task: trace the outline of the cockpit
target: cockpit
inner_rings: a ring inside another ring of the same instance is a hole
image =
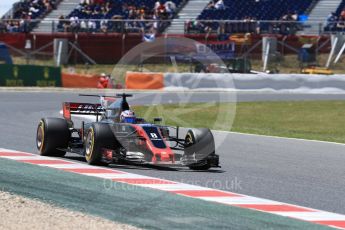
[[[119,98],[119,99],[115,101],[108,106],[106,110],[106,117],[115,121],[116,122],[120,122],[120,116],[122,112],[130,109],[129,105],[127,101],[127,97],[132,97],[132,95],[130,94],[117,94],[116,97]]]

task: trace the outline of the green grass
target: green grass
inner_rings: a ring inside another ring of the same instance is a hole
[[[150,108],[143,106],[137,106],[135,109],[139,115],[146,118],[158,116],[163,117],[164,124],[197,127],[207,127],[217,130],[222,130],[256,134],[309,139],[345,143],[345,101],[304,101],[302,102],[242,102],[236,104],[236,114],[235,111],[235,104],[228,103],[214,104],[201,104],[203,103],[157,106],[150,106]],[[217,117],[219,112],[223,113],[222,118]],[[231,119],[234,117],[233,124],[231,128]]]
[[[230,129],[231,125],[231,117],[233,117],[235,113],[234,112],[235,107],[234,104],[218,103],[195,103],[193,104],[181,104],[159,105],[147,107],[143,106],[135,106],[134,109],[138,116],[142,117],[149,121],[154,117],[162,117],[164,124],[167,124],[175,126],[190,127],[204,127],[206,126],[210,128],[219,130],[221,129],[225,130]]]

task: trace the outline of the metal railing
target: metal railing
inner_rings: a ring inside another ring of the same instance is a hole
[[[314,21],[307,22],[295,21],[278,21],[236,20],[194,20],[190,21],[185,21],[185,33],[188,34],[212,33],[225,34],[243,33],[260,34],[281,34],[285,35],[302,34],[306,34],[321,35],[327,33],[337,32],[341,32],[345,31],[345,29],[340,27],[338,23],[345,23],[343,22],[334,22],[331,24],[327,24],[326,22]]]
[[[13,19],[0,19],[0,33],[9,32],[26,32],[57,33],[61,32],[82,33],[82,32],[89,33],[163,33],[171,23],[173,19],[163,20],[111,19],[80,19],[76,20],[62,19],[37,19],[33,20]],[[244,20],[192,20],[184,22],[184,34],[205,34],[209,33],[224,34],[249,33],[254,34],[273,34],[292,35],[297,34],[320,35],[332,33],[345,33],[345,22],[331,22],[331,23],[316,21],[309,21],[305,22],[295,21],[266,21]],[[39,27],[44,30],[36,30]]]
[[[171,23],[172,19],[168,20],[146,20],[112,19],[88,19],[90,20],[82,19],[75,20],[63,19],[22,20],[16,19],[2,19],[0,22],[0,32],[33,32],[31,31],[46,33],[53,33],[64,32],[79,33],[83,32],[88,33],[140,33],[153,32],[151,33],[163,32]],[[35,30],[40,27],[45,30]]]

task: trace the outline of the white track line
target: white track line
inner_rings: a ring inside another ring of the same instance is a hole
[[[292,140],[308,142],[320,143],[327,144],[331,144],[345,146],[345,144],[343,143],[334,142],[317,140],[309,139],[296,138],[288,137],[272,136],[268,135],[254,134],[237,132],[229,131],[216,130],[212,130],[212,132],[219,133],[233,134],[237,135],[252,136],[264,138],[269,138],[287,140]]]

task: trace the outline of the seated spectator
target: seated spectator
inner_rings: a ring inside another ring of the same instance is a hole
[[[79,29],[79,18],[77,16],[73,16],[69,18],[70,22],[71,23],[69,23],[71,31],[73,32],[77,32]]]
[[[164,4],[160,4],[158,8],[157,7],[156,11],[158,14],[159,15],[164,15],[166,12],[166,8]]]
[[[166,13],[168,14],[168,18],[172,18],[175,12],[176,6],[173,2],[169,1],[165,3],[165,5]]]
[[[88,28],[89,32],[96,32],[96,22],[93,20],[89,20],[88,23]]]
[[[19,32],[19,22],[17,21],[9,21],[11,22],[7,23],[7,31],[11,33],[15,32]]]
[[[52,10],[56,8],[56,0],[23,0],[13,5],[13,18],[9,18],[12,19],[17,19],[17,21],[16,22],[12,21],[6,22],[6,26],[9,30],[9,32],[29,32],[30,28],[34,26],[35,22],[32,21],[32,19],[42,18],[45,14]]]
[[[23,32],[25,33],[29,32],[30,28],[30,25],[29,20],[23,19],[22,18],[19,22],[19,32]]]
[[[101,32],[106,33],[108,32],[108,25],[107,20],[101,20],[100,26],[101,30]]]
[[[123,17],[119,15],[114,15],[108,23],[108,31],[117,32],[123,32],[124,26],[124,22],[122,21]]]
[[[328,16],[326,22],[326,26],[329,30],[333,31],[336,27],[337,23],[336,22],[338,21],[338,17],[336,16],[335,12],[331,12]]]
[[[176,7],[175,3],[179,3],[183,0],[167,0],[164,4],[158,0],[148,0],[145,2],[132,1],[100,0],[80,0],[80,3],[68,17],[70,20],[71,31],[75,24],[71,17],[78,16],[78,30],[82,30],[81,25],[82,20],[86,20],[87,26],[92,25],[92,32],[103,32],[116,31],[123,32],[124,26],[131,32],[138,32],[142,30],[149,30],[152,26],[154,30],[160,30],[169,23],[164,21],[173,18],[176,11]],[[131,19],[124,23],[108,20],[113,18],[115,16],[124,19]],[[90,25],[89,20],[93,20]],[[97,25],[93,26],[93,21]]]
[[[342,31],[345,29],[345,21],[340,20],[337,24],[336,26],[337,30]]]
[[[295,11],[291,16],[291,20],[294,21],[298,21],[299,17],[299,15],[297,11]]]
[[[213,0],[211,0],[206,7],[206,9],[214,9],[215,8],[215,4]]]
[[[161,5],[161,4],[158,0],[155,4],[154,9],[156,12],[158,9]]]
[[[7,32],[7,25],[5,21],[0,21],[0,33],[4,33]]]
[[[340,31],[344,31],[345,29],[345,7],[341,12],[339,17],[337,21],[339,22],[336,25],[336,26],[335,30]]]
[[[225,6],[223,0],[219,0],[215,3],[214,7],[215,9],[220,10],[224,10],[225,8]]]
[[[58,19],[57,30],[59,32],[63,32],[64,30],[65,19],[63,15],[60,15]]]
[[[87,24],[85,20],[81,20],[80,23],[80,31],[83,32],[87,32],[88,29]]]
[[[344,18],[345,20],[345,8],[341,11],[340,16],[340,18]]]

